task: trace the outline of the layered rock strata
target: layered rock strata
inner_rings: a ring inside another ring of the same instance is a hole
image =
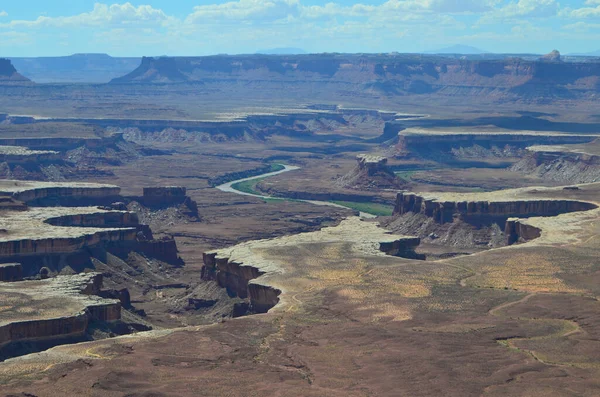
[[[80,137],[55,137],[51,136],[41,137],[28,137],[0,138],[0,145],[11,147],[23,147],[33,151],[56,151],[63,152],[81,147],[85,147],[89,149],[95,149],[109,147],[114,147],[121,143],[125,142],[122,133],[116,132],[106,136]],[[5,114],[0,114],[0,122],[12,124],[31,124],[44,123],[50,121],[43,119],[40,120],[29,117],[19,116],[13,116]],[[77,121],[71,119],[65,119],[61,121],[72,123]]]
[[[585,211],[596,208],[596,204],[571,200],[527,200],[519,199],[508,201],[479,200],[475,201],[466,200],[462,201],[447,201],[441,198],[423,196],[412,193],[402,193],[398,194],[394,211],[394,215],[401,215],[408,212],[421,213],[432,218],[438,223],[442,224],[453,222],[457,217],[471,224],[485,223],[499,219],[504,219],[513,217],[555,216],[564,213],[579,211]]]
[[[389,122],[386,126],[387,134],[394,130],[398,131],[398,141],[395,148],[398,155],[405,156],[414,156],[426,158],[438,161],[457,161],[457,155],[469,148],[478,153],[496,157],[519,157],[528,146],[537,145],[576,144],[589,142],[597,138],[599,134],[570,134],[554,132],[486,130],[474,131],[466,131],[458,129],[439,130],[418,128],[407,128],[401,123]]]
[[[225,55],[201,57],[144,57],[137,69],[122,77],[113,79],[111,84],[152,83],[187,83],[204,84],[215,81],[230,84],[250,84],[257,81],[283,83],[309,82],[313,84],[342,83],[346,90],[370,91],[382,95],[425,95],[429,94],[450,95],[493,95],[497,97],[554,98],[591,97],[598,92],[597,83],[600,77],[600,62],[550,62],[546,60],[527,60],[517,57],[502,59],[457,59],[432,55],[392,54],[307,54],[303,55],[242,55],[236,56]]]
[[[506,237],[506,241],[507,245],[510,245],[518,243],[524,243],[535,239],[540,237],[542,232],[540,228],[534,226],[527,223],[527,221],[522,219],[516,218],[510,218],[506,221],[504,233]]]
[[[112,322],[121,319],[121,305],[118,300],[102,298],[98,296],[102,282],[102,275],[95,272],[70,276],[58,276],[52,279],[14,282],[10,283],[0,282],[0,293],[3,303],[0,319],[0,348],[10,343],[27,341],[32,342],[48,341],[53,339],[76,338],[84,335],[90,321]]]
[[[521,218],[544,217],[553,217],[567,213],[588,211],[599,208],[596,204],[589,202],[564,199],[549,199],[543,197],[544,191],[553,191],[550,189],[536,188],[538,189],[516,189],[489,193],[455,194],[434,193],[429,195],[404,192],[398,194],[393,215],[397,217],[415,214],[430,219],[438,225],[450,224],[457,225],[462,223],[470,225],[477,229],[485,229],[495,225],[503,225],[504,232],[507,246],[519,242],[526,242],[541,236],[541,229],[530,225]]]
[[[357,156],[357,166],[347,174],[340,178],[336,183],[341,187],[365,190],[380,189],[398,189],[402,188],[403,184],[401,180],[397,178],[393,171],[387,167],[387,158],[381,156],[366,154],[361,154]]]
[[[339,226],[325,228],[319,231],[292,236],[287,236],[269,240],[261,240],[244,243],[228,248],[203,254],[204,265],[200,276],[205,280],[214,280],[222,287],[227,289],[230,295],[250,300],[249,313],[265,313],[279,303],[286,287],[277,281],[286,270],[277,260],[277,256],[271,256],[266,253],[272,250],[306,246],[327,242],[349,244],[349,249],[356,254],[405,256],[411,259],[422,259],[414,251],[420,240],[414,237],[391,234],[374,223],[363,222],[357,216],[344,220]]]
[[[198,218],[198,210],[197,203],[188,196],[187,195],[187,190],[185,187],[177,186],[170,186],[166,187],[147,187],[143,188],[143,196],[136,199],[143,205],[150,208],[161,208],[173,206],[179,206],[183,214],[192,217]]]
[[[93,183],[57,182],[22,181],[14,180],[0,180],[0,195],[7,196],[11,196],[17,200],[22,201],[26,203],[49,199],[63,200],[68,199],[109,199],[116,197],[120,194],[120,190],[119,186],[98,184]]]
[[[546,179],[564,183],[591,183],[600,181],[600,154],[585,151],[585,148],[578,145],[570,146],[566,145],[562,146],[558,145],[540,145],[538,146],[532,146],[527,148],[527,153],[523,159],[511,167],[511,170],[528,174],[532,174]]]
[[[116,225],[115,220],[125,222],[124,224],[135,225],[136,215],[125,212],[117,212],[102,210],[96,207],[48,207],[34,207],[24,212],[6,211],[0,219],[0,261],[26,256],[60,254],[70,253],[105,242],[118,242],[135,241],[138,230],[134,227],[97,227],[109,224]],[[88,227],[83,225],[93,225],[96,227]],[[75,226],[70,226],[71,221]]]

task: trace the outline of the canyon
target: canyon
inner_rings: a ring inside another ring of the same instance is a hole
[[[4,61],[0,82],[0,316],[0,390],[7,395],[177,396],[198,395],[282,395],[297,396],[432,395],[465,396],[598,395],[598,255],[600,172],[597,162],[600,125],[596,112],[598,61],[553,55],[549,57],[484,55],[478,56],[383,54],[258,55],[113,59],[89,54],[57,59],[14,60],[17,70]],[[89,65],[89,70],[72,69],[74,84],[51,68],[72,63]]]

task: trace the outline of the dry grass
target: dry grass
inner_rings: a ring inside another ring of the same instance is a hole
[[[523,253],[513,252],[511,255],[496,263],[491,263],[476,269],[479,274],[467,280],[467,285],[485,288],[512,289],[530,292],[558,292],[581,293],[584,291],[568,285],[557,276],[561,272],[561,268],[550,260],[542,255],[533,253]]]

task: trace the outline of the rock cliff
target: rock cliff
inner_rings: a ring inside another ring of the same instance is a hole
[[[17,200],[27,203],[43,201],[47,199],[53,199],[59,201],[69,199],[88,199],[92,200],[100,198],[110,200],[119,196],[120,190],[119,186],[88,183],[39,182],[30,181],[0,180],[0,195],[11,196]]]
[[[521,157],[526,154],[526,148],[533,145],[577,144],[590,142],[597,138],[596,134],[565,134],[554,132],[483,130],[475,130],[471,132],[461,131],[457,129],[437,130],[433,129],[407,128],[401,123],[390,122],[386,125],[387,133],[398,131],[397,142],[395,148],[397,156],[422,158],[451,164],[458,163],[472,162],[474,158],[479,160],[486,157],[504,158],[508,159]]]
[[[204,264],[200,276],[205,280],[214,280],[232,296],[249,300],[249,313],[266,313],[280,302],[284,288],[277,283],[277,277],[286,271],[280,267],[276,258],[264,254],[271,249],[293,249],[297,245],[308,246],[325,242],[342,242],[347,243],[351,252],[379,256],[397,256],[413,259],[425,259],[413,251],[419,244],[421,239],[410,236],[396,235],[378,227],[377,223],[365,223],[356,216],[343,220],[339,226],[326,228],[319,231],[277,238],[269,240],[261,240],[244,243],[221,250],[203,253]]]
[[[30,80],[18,73],[10,60],[0,58],[0,84],[9,83],[30,82]]]
[[[387,166],[387,158],[380,156],[364,154],[357,155],[357,166],[347,174],[340,178],[336,183],[340,186],[346,188],[362,190],[389,189],[399,189],[403,187],[403,183]]]
[[[414,193],[398,193],[394,211],[394,215],[401,215],[408,212],[421,213],[432,218],[439,224],[450,223],[459,218],[473,224],[485,223],[499,219],[505,222],[506,218],[515,217],[554,216],[565,213],[590,210],[596,208],[595,204],[571,200],[545,200],[541,199],[535,200],[491,201],[449,201],[432,197],[421,196]]]
[[[492,60],[478,60],[458,59],[436,56],[401,54],[394,55],[372,54],[321,54],[317,55],[285,55],[277,56],[255,55],[160,58],[145,57],[137,69],[125,76],[112,80],[112,84],[139,83],[201,83],[206,80],[213,81],[253,81],[264,80],[284,82],[291,81],[304,81],[318,83],[333,81],[342,82],[387,95],[417,95],[428,94],[451,95],[457,92],[469,95],[489,95],[536,98],[578,96],[590,97],[597,93],[600,79],[600,62],[577,63],[557,61],[556,55],[540,60],[527,60],[516,58]]]
[[[102,285],[102,275],[97,273],[82,274],[67,276],[60,276],[51,279],[31,281],[0,282],[0,297],[8,305],[4,307],[0,321],[0,357],[5,357],[10,344],[27,341],[39,343],[59,339],[63,341],[71,339],[76,340],[84,336],[91,321],[112,322],[121,319],[121,306],[118,300],[102,298],[97,296]]]
[[[578,145],[544,145],[528,147],[524,158],[511,167],[511,170],[527,174],[532,174],[546,179],[568,184],[587,183],[591,183],[600,181],[600,154],[594,153],[586,152],[586,146],[593,148],[598,143],[597,141],[589,145],[582,146]]]
[[[394,230],[403,231],[406,226],[412,227],[416,234],[429,237],[428,243],[462,246],[468,245],[470,238],[471,244],[492,247],[529,241],[541,236],[541,230],[528,224],[521,218],[544,217],[554,217],[565,213],[588,211],[597,208],[595,204],[587,202],[563,199],[553,199],[535,198],[527,199],[514,197],[516,191],[500,191],[495,198],[493,193],[487,194],[444,194],[418,195],[414,193],[399,192],[394,210],[395,220],[386,225]]]

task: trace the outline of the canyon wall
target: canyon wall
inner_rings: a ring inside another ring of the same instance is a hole
[[[23,271],[21,263],[7,263],[3,264],[0,264],[0,282],[12,282],[22,280],[23,276]]]
[[[53,184],[45,185],[40,183],[36,186],[26,187],[22,189],[7,189],[0,185],[0,194],[14,197],[16,199],[23,202],[28,203],[45,199],[52,198],[59,200],[65,200],[71,198],[117,198],[120,193],[120,188],[115,186],[85,186],[81,184],[63,184],[61,187],[60,184]]]
[[[409,259],[413,259],[424,260],[426,256],[416,253],[415,250],[421,243],[421,239],[417,237],[405,237],[407,238],[398,239],[391,241],[381,242],[379,246],[379,250],[387,254],[387,255],[401,257]]]
[[[510,218],[506,221],[504,233],[506,237],[506,241],[507,245],[527,242],[535,239],[541,236],[542,230],[526,223],[526,221],[518,218]]]
[[[203,260],[204,264],[201,274],[202,279],[216,281],[220,287],[226,288],[230,295],[250,300],[250,311],[257,313],[265,313],[279,302],[280,290],[260,283],[252,282],[255,279],[264,274],[255,267],[235,262],[226,257],[219,257],[216,252],[203,253]]]
[[[111,322],[118,321],[121,317],[121,302],[114,299],[107,299],[97,296],[102,286],[102,275],[98,273],[83,273],[70,276],[61,276],[51,279],[31,281],[21,281],[10,283],[0,283],[0,295],[9,298],[10,303],[0,324],[0,357],[5,355],[3,349],[9,344],[17,342],[47,342],[57,339],[62,341],[79,340],[86,332],[90,321]]]
[[[470,200],[429,198],[412,193],[403,192],[398,194],[394,212],[394,218],[388,226],[401,229],[412,224],[413,229],[430,234],[428,241],[434,243],[443,243],[455,245],[465,245],[465,236],[471,235],[470,239],[480,239],[489,248],[530,241],[541,236],[542,231],[538,228],[530,225],[524,218],[537,217],[551,217],[566,213],[591,210],[597,208],[595,204],[581,201],[558,199],[522,199],[490,201],[486,200]]]
[[[39,239],[34,236],[17,239],[11,239],[8,241],[0,241],[0,261],[5,260],[13,260],[21,256],[42,255],[52,255],[76,252],[86,247],[92,247],[102,243],[113,242],[133,242],[136,240],[137,230],[133,229],[110,230],[100,231],[73,237],[65,237],[61,236]]]
[[[491,157],[520,157],[527,147],[534,145],[574,144],[587,143],[595,139],[596,135],[588,135],[545,133],[487,133],[483,132],[463,133],[453,133],[449,132],[439,133],[435,131],[425,131],[404,130],[404,124],[392,122],[385,126],[388,134],[396,130],[398,134],[398,141],[395,147],[396,153],[401,156],[415,156],[438,161],[455,161],[460,158],[460,152],[476,147],[483,157],[487,151]]]
[[[138,68],[126,75],[112,80],[111,84],[152,83],[187,83],[202,84],[206,81],[232,82],[265,80],[279,82],[305,81],[314,83],[341,82],[388,95],[419,95],[430,94],[453,95],[459,93],[463,95],[489,95],[539,98],[543,97],[592,96],[599,91],[600,62],[573,63],[556,60],[526,60],[518,58],[482,60],[456,59],[432,55],[404,54],[312,54],[308,55],[238,55],[234,56],[224,55],[200,57],[144,57]]]
[[[438,223],[451,223],[458,217],[468,223],[476,224],[490,223],[496,220],[501,220],[503,224],[507,218],[516,217],[555,216],[564,213],[579,211],[586,211],[598,207],[590,203],[571,200],[540,200],[488,201],[439,201],[434,198],[426,198],[413,193],[402,193],[398,194],[394,211],[394,215],[401,215],[409,212],[420,213],[432,218]]]
[[[108,228],[113,227],[137,227],[139,224],[138,216],[136,213],[125,211],[107,211],[103,212],[82,214],[70,214],[49,218],[44,222],[54,226],[75,227],[104,227]]]
[[[46,137],[33,138],[29,137],[25,138],[0,138],[0,146],[11,146],[24,147],[36,150],[48,150],[65,151],[75,149],[81,147],[86,147],[91,149],[114,146],[125,140],[122,133],[114,133],[107,136],[83,138],[81,137],[54,137],[50,136]],[[28,124],[52,122],[64,122],[73,123],[78,121],[72,119],[54,119],[50,120],[42,119],[36,119],[24,116],[13,116],[5,114],[0,114],[0,122],[11,124]],[[94,120],[89,120],[91,124],[97,124],[91,122]]]
[[[535,146],[529,148],[523,159],[513,165],[510,169],[525,174],[532,174],[547,179],[568,184],[591,183],[600,181],[600,156],[579,151],[572,151],[566,146]]]

